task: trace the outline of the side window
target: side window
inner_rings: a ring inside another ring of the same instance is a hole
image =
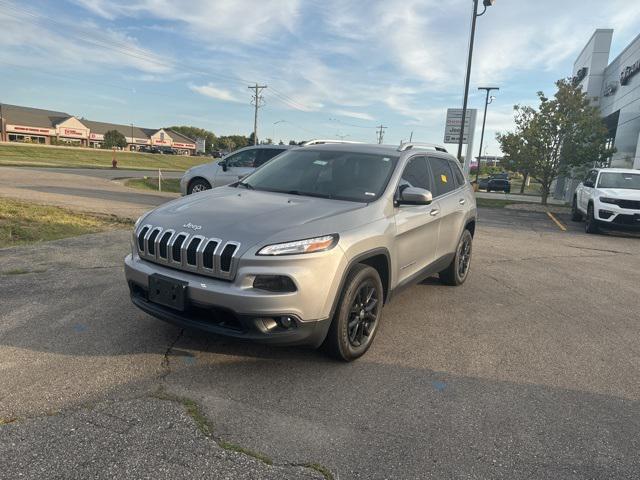
[[[462,186],[465,185],[466,181],[457,161],[450,161],[451,167],[452,170],[458,186]]]
[[[259,150],[258,157],[255,163],[256,168],[262,165],[277,155],[283,152],[283,149],[271,148],[264,148]]]
[[[237,153],[229,157],[226,161],[227,165],[230,167],[253,168],[255,163],[258,150],[256,149],[249,149]]]
[[[429,174],[426,158],[421,156],[417,156],[410,159],[403,172],[399,185],[400,190],[407,187],[417,187],[432,191],[432,183]]]
[[[433,177],[433,182],[435,186],[435,190],[433,193],[434,197],[443,195],[457,188],[451,167],[448,160],[446,159],[434,157],[430,157],[429,160]]]

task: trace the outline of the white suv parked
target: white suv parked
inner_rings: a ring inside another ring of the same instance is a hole
[[[599,233],[600,227],[640,229],[640,170],[611,168],[604,169],[592,169],[587,175],[584,181],[579,184],[574,195],[572,205],[572,220],[579,221],[586,219],[585,229],[587,233]]]

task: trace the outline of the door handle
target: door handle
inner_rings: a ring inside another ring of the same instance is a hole
[[[438,209],[433,209],[429,212],[431,216],[437,216],[439,214],[440,210]]]
[[[460,205],[465,205],[466,201],[465,199],[460,199],[459,202]]]

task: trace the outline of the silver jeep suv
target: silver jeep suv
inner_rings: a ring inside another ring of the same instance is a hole
[[[145,312],[175,324],[232,337],[275,344],[324,346],[333,356],[351,361],[367,352],[378,329],[383,307],[399,289],[435,274],[447,285],[461,285],[468,276],[476,221],[476,208],[473,190],[463,176],[458,162],[443,147],[424,144],[404,144],[399,147],[378,145],[325,143],[288,150],[238,182],[171,201],[142,216],[136,223],[132,239],[132,253],[125,258],[125,272],[133,303]]]

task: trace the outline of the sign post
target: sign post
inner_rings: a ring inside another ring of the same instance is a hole
[[[477,109],[467,109],[465,118],[464,133],[462,143],[467,145],[465,153],[465,159],[463,169],[465,176],[469,177],[470,166],[472,158],[473,145],[476,123],[477,113]],[[462,109],[452,108],[448,108],[447,113],[444,137],[444,143],[458,144],[462,130]]]

